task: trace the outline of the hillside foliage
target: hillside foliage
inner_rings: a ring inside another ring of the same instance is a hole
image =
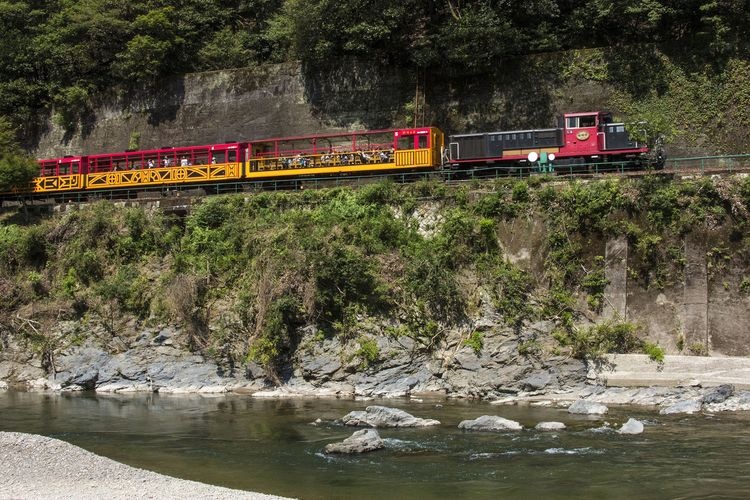
[[[438,2],[403,1],[265,0],[150,0],[135,2],[115,2],[111,0],[0,0],[0,115],[8,117],[25,137],[33,136],[41,115],[54,108],[57,123],[71,129],[89,114],[101,92],[113,89],[122,93],[154,85],[167,76],[189,72],[250,66],[270,62],[298,60],[309,66],[332,65],[346,57],[356,57],[382,67],[420,68],[432,72],[483,73],[493,71],[505,57],[572,49],[670,44],[681,49],[690,45],[696,60],[719,62],[747,51],[746,27],[750,13],[742,0],[692,0],[671,3],[664,0],[592,0],[584,3],[568,0],[446,0]]]
[[[473,190],[427,182],[402,187],[389,183],[372,184],[356,191],[341,188],[295,193],[263,193],[251,196],[220,196],[207,198],[184,220],[137,208],[121,208],[107,201],[25,225],[6,220],[0,227],[0,337],[12,333],[17,318],[30,318],[55,332],[54,325],[63,320],[84,321],[89,332],[104,328],[111,336],[125,335],[134,322],[145,327],[176,323],[186,331],[190,347],[234,366],[253,360],[275,373],[289,362],[306,327],[316,327],[321,339],[336,336],[359,343],[365,358],[374,361],[373,346],[360,330],[369,321],[383,321],[388,335],[411,338],[420,350],[433,350],[448,329],[455,328],[488,308],[515,332],[536,321],[554,322],[556,349],[578,356],[643,349],[648,346],[637,325],[610,323],[604,328],[586,328],[587,320],[601,311],[607,282],[604,273],[604,242],[615,235],[627,237],[633,255],[628,264],[629,280],[648,290],[667,290],[681,282],[685,260],[682,238],[689,232],[731,227],[729,234],[718,230],[711,253],[711,274],[722,280],[731,261],[750,268],[750,180],[701,180],[674,182],[654,178],[554,185],[537,179],[478,183]],[[544,221],[539,262],[513,263],[501,243],[507,227],[534,219]],[[535,356],[551,339],[528,339],[519,350]],[[470,335],[464,344],[481,351],[483,335]],[[737,294],[747,294],[746,280],[737,281]]]

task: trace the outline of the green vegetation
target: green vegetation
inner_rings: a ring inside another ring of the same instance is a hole
[[[38,174],[38,167],[36,161],[24,154],[19,146],[17,142],[16,135],[8,119],[0,115],[0,193],[9,192],[15,189],[24,190],[28,188],[32,180]]]
[[[365,369],[382,359],[375,337],[380,331],[397,341],[408,340],[415,351],[428,352],[439,347],[447,332],[462,328],[472,319],[489,311],[522,337],[518,349],[520,356],[543,356],[550,353],[595,357],[608,352],[644,352],[659,362],[665,351],[649,342],[636,324],[615,320],[581,328],[604,307],[604,242],[617,235],[630,240],[629,280],[646,290],[666,290],[679,280],[684,264],[681,241],[688,233],[714,234],[708,257],[713,280],[746,295],[747,278],[731,276],[736,266],[750,264],[750,243],[747,214],[750,210],[750,179],[705,179],[671,182],[649,177],[637,180],[611,180],[557,184],[506,180],[483,182],[475,191],[426,181],[406,186],[379,182],[354,191],[345,188],[204,198],[184,220],[104,202],[24,225],[8,218],[0,227],[0,326],[22,317],[41,332],[65,319],[99,325],[113,337],[123,333],[129,320],[145,325],[180,324],[188,347],[235,365],[252,360],[264,366],[272,377],[288,364],[302,339],[302,327],[315,325],[321,338],[337,337],[357,344],[355,355]],[[531,260],[513,260],[507,246],[511,232],[534,218],[542,229]],[[480,353],[494,333],[474,331],[462,344]],[[26,335],[50,355],[70,340],[40,339],[30,334]],[[527,328],[538,321],[554,324],[554,334],[537,334]],[[420,231],[419,218],[426,214],[439,222],[431,232]],[[688,351],[704,355],[707,347],[690,345]]]
[[[359,59],[372,69],[409,69],[445,76],[465,75],[491,78],[499,69],[503,73],[516,57],[565,51],[571,59],[561,66],[557,55],[551,68],[539,68],[539,73],[553,78],[584,79],[611,83],[621,97],[617,107],[634,119],[633,131],[639,134],[644,127],[635,124],[647,118],[648,137],[657,132],[673,135],[679,130],[719,137],[718,131],[728,123],[748,124],[747,41],[748,10],[741,0],[694,0],[678,3],[661,0],[594,0],[584,3],[548,0],[519,1],[475,0],[437,2],[255,0],[229,2],[217,0],[154,0],[120,3],[103,0],[62,1],[0,0],[0,116],[7,116],[27,141],[38,133],[41,121],[52,110],[56,122],[69,130],[87,123],[102,94],[126,94],[139,88],[159,86],[165,77],[190,72],[253,66],[269,62],[300,61],[307,69],[321,69]],[[731,110],[723,121],[710,111],[715,109]],[[723,147],[730,147],[739,139],[728,137]],[[699,105],[684,106],[696,99]]]
[[[477,331],[473,331],[468,338],[464,340],[463,345],[471,348],[478,355],[480,355],[484,344],[483,334]]]
[[[361,359],[361,367],[366,368],[374,364],[378,359],[380,354],[378,345],[374,339],[365,337],[358,339],[359,347],[355,354],[355,355]]]
[[[644,353],[648,355],[651,360],[660,363],[664,363],[665,350],[659,346],[655,344],[649,342],[645,342],[643,348]]]

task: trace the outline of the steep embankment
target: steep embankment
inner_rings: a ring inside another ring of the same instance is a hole
[[[0,378],[10,383],[112,390],[219,391],[284,384],[299,391],[351,394],[404,394],[427,391],[492,398],[521,391],[552,391],[583,383],[586,369],[580,358],[610,352],[645,352],[657,361],[664,353],[749,355],[746,338],[750,287],[750,241],[747,237],[750,185],[743,177],[677,180],[663,178],[617,179],[569,183],[539,179],[490,181],[462,187],[429,182],[402,186],[382,182],[356,190],[340,189],[205,198],[182,220],[158,211],[103,202],[20,225],[22,214],[7,214],[0,231],[1,345]]]

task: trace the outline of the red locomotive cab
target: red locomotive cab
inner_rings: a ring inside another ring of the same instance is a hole
[[[564,115],[564,133],[565,153],[569,155],[574,155],[589,156],[596,155],[600,150],[598,135],[598,128],[601,120],[602,114],[598,112],[586,112],[584,113],[569,113]]]

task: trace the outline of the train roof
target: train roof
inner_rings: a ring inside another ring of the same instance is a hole
[[[507,130],[488,132],[467,133],[463,134],[452,134],[448,137],[454,138],[452,137],[459,138],[477,136],[487,135],[519,133],[539,132],[554,131],[558,130],[558,128],[537,129],[513,130]]]
[[[370,135],[386,133],[394,133],[402,129],[391,128],[391,129],[362,130],[350,131],[344,131],[335,133],[315,134],[296,136],[273,137],[261,139],[257,139],[246,141],[251,144],[256,143],[283,141],[291,141],[317,139],[322,139],[340,137],[350,137],[354,135]]]
[[[144,149],[106,153],[100,153],[88,155],[89,158],[98,158],[110,156],[120,156],[144,154],[152,154],[161,152],[180,151],[199,149],[208,149],[212,150],[217,149],[230,149],[233,147],[239,147],[242,143],[238,141],[234,141],[232,142],[227,142],[210,144],[186,146],[165,146],[160,148]]]

